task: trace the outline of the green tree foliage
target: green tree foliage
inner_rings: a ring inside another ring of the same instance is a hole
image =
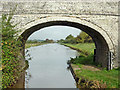
[[[87,43],[85,42],[92,43],[93,42],[92,38],[86,33],[82,31],[76,38],[78,44],[79,43]]]
[[[26,44],[27,43],[38,43],[40,41],[34,40],[27,40]]]
[[[65,43],[72,43],[72,44],[76,43],[75,37],[70,34],[71,35],[67,36],[64,42]]]
[[[73,39],[75,37],[71,35],[71,34],[67,36],[66,39],[66,40],[71,39]]]
[[[65,40],[60,40],[57,42],[69,43],[73,44],[82,43],[92,43],[93,41],[91,37],[86,33],[82,31],[77,37],[72,36],[71,34],[67,36]]]
[[[8,40],[8,38],[9,36],[9,39],[13,39],[13,36],[15,39],[15,34],[18,32],[14,29],[15,25],[12,25],[11,18],[12,20],[12,15],[9,15],[7,18],[7,15],[2,15],[2,40],[5,40],[3,41]]]
[[[51,39],[52,40],[47,39],[44,41],[42,42],[49,43],[53,43],[55,42]]]
[[[61,39],[56,41],[59,43],[63,43],[64,41],[64,39]]]
[[[21,68],[19,64],[20,61],[18,57],[20,52],[21,47],[20,49],[19,44],[20,46],[21,42],[17,40],[17,32],[19,31],[15,30],[15,26],[17,25],[13,25],[12,18],[13,14],[12,11],[9,15],[3,14],[1,20],[2,18],[2,24],[1,22],[2,29],[1,27],[2,31],[1,29],[2,33],[2,44],[1,42],[2,46],[2,88],[6,88],[9,87],[15,83],[18,78],[18,77],[20,73],[20,68]]]

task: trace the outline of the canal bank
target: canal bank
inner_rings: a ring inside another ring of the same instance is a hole
[[[26,43],[25,46],[26,49],[31,47],[38,46],[46,44],[49,44],[46,42],[38,42],[36,43]]]
[[[84,55],[88,56],[90,54],[86,51],[84,51],[78,48],[65,44],[61,43],[63,44],[60,44],[70,48],[79,52]]]
[[[106,88],[106,84],[101,86],[99,83],[100,82],[93,81],[95,80],[90,80],[86,79],[82,76],[80,77],[77,73],[77,71],[83,72],[81,71],[81,67],[75,64],[72,64],[70,61],[70,60],[66,63],[70,66],[67,68],[69,68],[76,82],[77,89],[78,88]],[[90,69],[91,67],[91,70],[96,71],[100,71],[100,69],[90,66],[85,65],[87,66],[84,67],[88,68],[87,67]],[[97,83],[98,83],[99,84],[97,84]]]
[[[107,88],[106,84],[102,84],[98,81],[93,80],[89,80],[83,77],[84,76],[80,76],[77,74],[77,70],[78,71],[81,69],[77,66],[79,65],[72,64],[69,64],[69,68],[76,82],[76,83],[77,88]],[[93,68],[93,67],[92,66],[92,68]],[[98,70],[99,72],[99,69]],[[82,72],[82,71],[81,70],[81,72]]]
[[[106,68],[102,68],[101,65],[98,65],[93,62],[93,54],[91,54],[87,56],[85,55],[86,56],[79,54],[81,55],[75,58],[71,58],[69,62],[71,65],[71,72],[74,72],[73,76],[74,74],[75,78],[79,78],[79,81],[77,81],[77,87],[80,88],[116,88],[120,87],[118,85],[118,73],[120,69],[119,68],[108,71],[107,72]],[[70,47],[68,46],[75,48],[73,49],[78,48],[78,45],[74,44],[73,44],[69,44],[64,46]],[[87,48],[89,49],[85,49],[89,51],[92,44],[88,47]],[[79,44],[79,48],[82,47],[84,46],[81,46]],[[84,45],[85,47],[88,46],[88,45],[85,46],[85,43]],[[83,49],[85,48],[80,48]]]

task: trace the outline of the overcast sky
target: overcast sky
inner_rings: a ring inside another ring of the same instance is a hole
[[[95,2],[93,1],[101,2],[99,1],[103,2],[110,1],[111,2],[118,1],[120,0],[62,0],[64,1],[68,1],[68,2],[72,1],[75,2],[79,1],[88,2]],[[32,1],[36,2],[34,1],[40,1],[38,2],[43,1],[49,1],[47,0],[0,0],[1,1],[5,1],[3,2],[7,1],[18,2],[22,2],[20,1],[24,2],[28,1],[28,2]],[[48,0],[51,1],[62,1],[60,0]]]
[[[44,40],[48,38],[49,39],[57,40],[64,39],[69,35],[71,34],[76,37],[78,35],[80,35],[78,34],[82,31],[81,30],[73,27],[63,26],[52,26],[44,28],[43,28],[35,32],[31,35],[30,36],[28,39],[29,40],[39,39],[40,40]]]

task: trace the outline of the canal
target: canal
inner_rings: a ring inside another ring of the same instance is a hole
[[[32,58],[31,59],[27,61],[29,61],[29,67],[26,71],[25,78],[24,87],[27,88],[76,88],[76,83],[74,79],[70,70],[66,68],[68,67],[67,62],[71,57],[73,58],[79,55],[80,54],[76,51],[71,49],[70,48],[63,45],[61,45],[57,43],[50,43],[52,44],[48,44],[32,47],[31,47],[27,49],[28,53],[26,55],[26,59]]]

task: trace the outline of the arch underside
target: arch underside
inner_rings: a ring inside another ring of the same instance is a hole
[[[63,21],[49,21],[47,22],[38,24],[31,27],[25,30],[21,35],[22,36],[24,41],[23,46],[25,46],[25,43],[29,36],[36,31],[41,29],[42,28],[48,27],[51,26],[58,25],[69,26],[77,28],[85,32],[91,36],[94,42],[96,47],[95,62],[100,63],[98,64],[102,64],[103,67],[107,67],[108,65],[108,57],[107,59],[108,55],[107,57],[109,51],[109,47],[106,41],[102,35],[98,32],[92,28],[82,24],[73,22]]]

